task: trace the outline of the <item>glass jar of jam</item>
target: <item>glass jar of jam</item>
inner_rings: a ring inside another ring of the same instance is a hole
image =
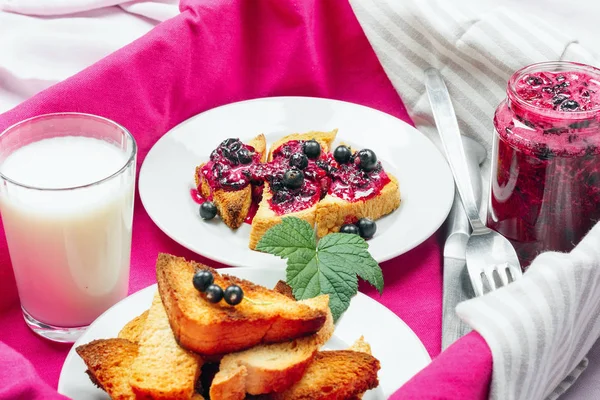
[[[514,73],[507,84],[507,98],[498,106],[494,117],[495,133],[493,146],[490,200],[488,211],[488,226],[504,235],[513,243],[524,268],[542,251],[570,251],[600,218],[600,69],[572,62],[545,62],[527,66]]]

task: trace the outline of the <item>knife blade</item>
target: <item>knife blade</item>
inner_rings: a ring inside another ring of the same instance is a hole
[[[445,349],[472,329],[456,315],[455,309],[457,304],[475,296],[466,267],[465,255],[466,249],[466,244],[470,234],[470,226],[457,190],[455,190],[455,196],[452,208],[447,219],[447,238],[444,246],[443,289],[442,328],[442,350]],[[472,139],[463,136],[462,139],[474,193],[477,203],[481,204],[482,182],[479,165],[486,158],[486,151],[481,145]]]

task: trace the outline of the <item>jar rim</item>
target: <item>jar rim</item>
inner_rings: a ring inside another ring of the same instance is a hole
[[[600,107],[585,111],[565,111],[550,109],[545,109],[534,105],[524,100],[516,91],[516,83],[525,75],[534,72],[541,72],[545,71],[552,72],[570,71],[583,72],[594,75],[600,82],[600,69],[590,65],[571,61],[543,61],[545,62],[534,63],[521,68],[513,73],[507,84],[507,95],[510,101],[516,103],[520,107],[532,112],[560,119],[578,120],[592,117],[600,113]]]

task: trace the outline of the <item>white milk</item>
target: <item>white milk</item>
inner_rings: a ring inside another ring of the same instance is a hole
[[[127,295],[128,286],[135,173],[133,169],[98,185],[66,191],[42,191],[21,188],[10,184],[0,190],[0,207],[21,302],[26,311],[39,321],[49,324],[64,327],[84,326],[90,323],[105,310]],[[0,171],[7,177],[22,184],[42,188],[63,188],[90,184],[113,174],[126,165],[128,154],[116,147],[98,139],[70,136],[45,139],[25,146],[12,153],[0,166]]]

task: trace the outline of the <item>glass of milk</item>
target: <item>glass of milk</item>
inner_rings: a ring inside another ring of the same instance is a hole
[[[54,341],[72,342],[103,312],[127,295],[129,276],[137,147],[134,138],[125,128],[107,119],[93,115],[74,113],[61,113],[38,116],[18,123],[0,134],[0,211],[25,322],[37,334]]]

